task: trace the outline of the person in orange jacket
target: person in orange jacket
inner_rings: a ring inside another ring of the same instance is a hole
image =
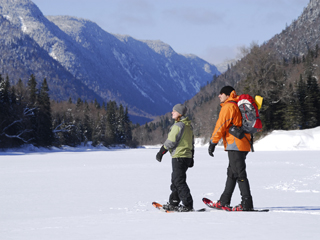
[[[227,171],[227,178],[225,188],[219,200],[214,203],[216,208],[220,208],[228,210],[239,211],[248,211],[253,210],[253,203],[248,178],[247,180],[246,165],[245,160],[247,155],[251,148],[250,142],[251,138],[250,134],[246,134],[242,139],[237,138],[229,133],[229,128],[233,125],[238,127],[242,127],[242,117],[237,102],[238,97],[233,87],[229,86],[226,86],[221,89],[219,96],[221,109],[219,115],[219,117],[216,123],[215,128],[210,139],[208,151],[210,156],[214,157],[213,153],[217,144],[221,138],[223,139],[224,147],[228,153],[229,163]],[[237,182],[238,184],[242,198],[242,200],[240,204],[233,208],[230,207],[231,199]]]

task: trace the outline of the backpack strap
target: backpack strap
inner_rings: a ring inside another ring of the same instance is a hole
[[[237,102],[235,101],[229,101],[226,103],[233,103],[237,105],[238,106]]]

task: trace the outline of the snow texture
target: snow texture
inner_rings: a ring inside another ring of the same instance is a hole
[[[152,201],[167,202],[170,191],[171,160],[169,154],[165,155],[161,163],[155,161],[155,156],[160,146],[148,146],[136,149],[115,149],[84,147],[46,150],[27,147],[23,149],[0,152],[0,239],[56,240],[109,239],[116,240],[121,239],[182,239],[186,240],[203,239],[243,239],[247,240],[268,239],[288,239],[292,240],[317,239],[320,233],[319,225],[320,217],[320,164],[319,160],[320,146],[319,141],[320,127],[314,129],[299,131],[275,131],[256,144],[256,152],[247,154],[247,167],[255,208],[269,208],[271,212],[263,213],[210,211],[199,213],[179,213],[167,214],[159,211],[151,205]],[[217,147],[213,158],[208,155],[206,146],[198,139],[195,156],[195,166],[188,170],[188,181],[194,200],[194,207],[198,209],[205,207],[201,200],[204,196],[216,201],[222,192],[226,177],[227,155],[221,147]],[[240,203],[239,190],[235,190],[232,205]]]

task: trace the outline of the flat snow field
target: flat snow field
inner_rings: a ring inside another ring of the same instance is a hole
[[[158,211],[150,204],[154,201],[166,204],[170,193],[171,159],[169,154],[165,155],[161,163],[154,159],[160,146],[135,149],[98,149],[88,148],[41,150],[42,151],[14,150],[0,153],[0,240],[70,240],[165,239],[205,239],[243,239],[247,240],[268,239],[288,239],[292,240],[311,239],[320,239],[320,149],[303,147],[303,151],[296,146],[285,149],[275,150],[272,146],[272,136],[279,140],[279,134],[272,135],[256,144],[256,151],[247,155],[247,170],[254,202],[255,208],[269,208],[271,212],[227,212],[214,210],[203,212],[175,213],[169,214]],[[221,147],[217,147],[213,158],[208,155],[206,146],[197,146],[195,156],[195,166],[188,170],[188,183],[194,199],[194,207],[197,209],[205,207],[201,199],[205,197],[215,200],[219,199],[226,181],[227,154]],[[237,187],[232,200],[232,205],[240,204],[240,195]],[[262,141],[268,142],[270,150],[261,150]],[[310,136],[306,142],[310,144],[316,137]],[[287,137],[291,133],[283,134]],[[297,135],[291,135],[290,139]]]

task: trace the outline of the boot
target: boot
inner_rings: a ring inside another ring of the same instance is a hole
[[[176,211],[181,212],[187,212],[194,211],[193,207],[188,207],[183,205],[179,205],[176,209]]]
[[[212,207],[215,208],[223,210],[230,211],[232,210],[231,206],[227,204],[222,204],[220,200],[216,202],[213,202]]]
[[[232,208],[232,211],[252,211],[254,210],[253,205],[252,198],[250,197],[246,198],[244,198],[241,203],[241,204],[238,205]]]
[[[243,210],[244,211],[250,211],[254,209],[253,204],[252,197],[244,197],[246,198],[242,198],[242,202],[241,203]]]
[[[164,203],[162,207],[164,210],[171,211],[177,211],[178,206],[173,205],[169,203],[165,204]]]

